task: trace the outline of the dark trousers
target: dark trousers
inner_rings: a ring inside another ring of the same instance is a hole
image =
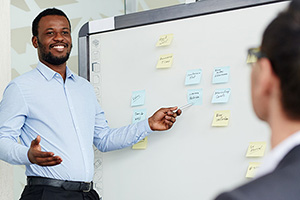
[[[96,191],[92,189],[88,192],[74,191],[68,191],[62,188],[55,187],[49,186],[44,186],[32,185],[30,186],[26,186],[21,196],[20,200],[100,200],[99,196]]]

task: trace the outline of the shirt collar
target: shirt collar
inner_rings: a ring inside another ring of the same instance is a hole
[[[58,75],[58,73],[48,67],[44,64],[39,61],[37,67],[38,70],[48,81],[52,79],[57,73]],[[76,77],[70,69],[66,66],[66,79],[70,78],[75,81],[76,79]]]

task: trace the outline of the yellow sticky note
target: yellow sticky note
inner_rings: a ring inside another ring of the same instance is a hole
[[[254,178],[257,171],[261,164],[262,163],[256,162],[250,162],[247,170],[246,177],[247,178]]]
[[[146,137],[137,143],[132,146],[132,149],[138,150],[142,150],[147,148],[147,142],[148,140],[147,135]]]
[[[212,126],[218,126],[216,127],[224,126],[228,126],[230,115],[230,110],[225,110],[221,111],[215,111],[214,114],[213,123],[212,121]]]
[[[247,152],[246,157],[263,157],[264,155],[265,150],[266,146],[266,142],[250,142]]]
[[[162,46],[166,46],[170,45],[173,39],[173,34],[166,34],[168,35],[164,35],[160,36],[159,40],[158,41],[156,44],[157,47]]]
[[[172,64],[173,60],[173,54],[168,54],[164,55],[161,55],[157,64],[156,68],[170,68]]]

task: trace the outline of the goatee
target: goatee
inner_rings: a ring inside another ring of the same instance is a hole
[[[42,45],[38,39],[38,46],[39,46],[42,59],[48,63],[54,65],[60,65],[66,62],[69,58],[71,49],[72,49],[72,44],[70,50],[70,51],[65,54],[67,55],[59,57],[54,56],[51,52],[46,53],[46,48],[43,44]],[[66,44],[66,48],[68,48],[68,44]]]

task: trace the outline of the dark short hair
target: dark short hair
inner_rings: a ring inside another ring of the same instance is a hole
[[[37,36],[38,34],[38,26],[41,19],[41,18],[49,15],[53,15],[64,16],[68,21],[70,28],[71,30],[71,24],[66,14],[62,11],[58,9],[54,8],[50,8],[46,9],[37,15],[37,17],[33,20],[32,25],[32,34],[33,36]]]
[[[290,4],[287,10],[280,13],[269,25],[264,32],[261,46],[261,50],[267,57],[270,61],[272,65],[273,70],[280,80],[281,94],[281,100],[283,108],[288,116],[292,119],[300,119],[300,0],[293,0]]]

